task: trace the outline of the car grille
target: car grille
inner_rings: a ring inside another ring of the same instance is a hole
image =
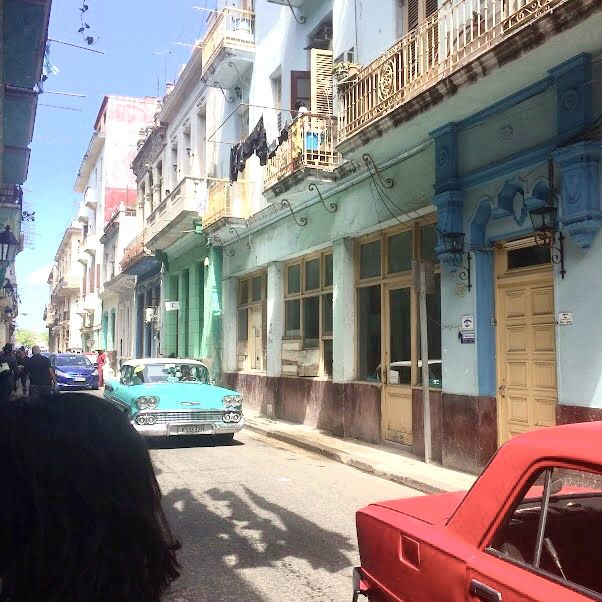
[[[152,413],[156,418],[156,424],[177,423],[206,422],[215,422],[222,421],[223,413],[219,411],[188,411],[184,412],[160,412]]]

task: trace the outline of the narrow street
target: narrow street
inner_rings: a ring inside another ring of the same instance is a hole
[[[354,511],[371,501],[419,495],[413,490],[363,473],[321,457],[244,430],[231,445],[220,447],[204,440],[175,438],[151,442],[151,455],[164,495],[164,504],[169,520],[183,547],[180,556],[182,575],[169,599],[179,602],[188,601],[300,602],[313,600],[324,602],[347,600],[351,598],[351,568],[358,563]]]

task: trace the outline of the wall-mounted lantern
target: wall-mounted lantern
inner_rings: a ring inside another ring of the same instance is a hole
[[[14,261],[19,246],[19,242],[15,236],[11,231],[10,225],[5,225],[5,231],[0,233],[0,266],[6,267]]]

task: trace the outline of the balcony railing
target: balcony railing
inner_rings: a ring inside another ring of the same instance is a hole
[[[215,20],[201,42],[202,48],[202,68],[204,74],[223,47],[230,47],[247,49],[254,48],[254,42],[255,16],[253,12],[243,10],[231,7],[226,7],[220,11]]]
[[[297,118],[291,125],[289,131],[289,138],[278,148],[274,157],[268,160],[264,183],[264,189],[268,189],[280,180],[292,174],[302,168],[308,167],[327,171],[331,171],[341,163],[341,156],[335,151],[336,137],[335,117],[304,113]]]
[[[163,199],[147,218],[147,242],[150,241],[160,232],[181,216],[185,212],[198,213],[201,192],[199,187],[203,185],[202,179],[191,177],[184,177],[171,193]]]
[[[250,184],[244,181],[231,183],[227,180],[222,181],[215,181],[208,190],[207,199],[207,206],[202,218],[203,228],[208,227],[223,218],[238,218],[245,219],[249,216],[250,206]]]
[[[358,73],[357,79],[342,83],[339,87],[339,95],[341,99],[341,114],[339,142],[353,135],[362,128],[395,109],[495,46],[516,30],[539,18],[566,0],[448,0],[439,10],[402,38],[386,52]]]
[[[18,207],[22,207],[23,197],[23,191],[20,185],[9,185],[5,184],[0,186],[0,205],[13,205]]]
[[[124,253],[121,262],[121,267],[123,271],[129,266],[137,261],[141,257],[145,255],[144,236],[140,234],[124,249]]]

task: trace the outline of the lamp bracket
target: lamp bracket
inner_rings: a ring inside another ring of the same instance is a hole
[[[281,201],[281,206],[283,209],[288,208],[289,211],[295,222],[298,226],[303,227],[307,225],[308,221],[307,217],[301,217],[297,218],[289,202],[286,198]]]
[[[376,182],[377,179],[383,187],[389,189],[393,188],[394,184],[394,180],[391,178],[385,178],[380,171],[377,166],[370,154],[365,153],[361,156],[368,169],[373,180]]]

